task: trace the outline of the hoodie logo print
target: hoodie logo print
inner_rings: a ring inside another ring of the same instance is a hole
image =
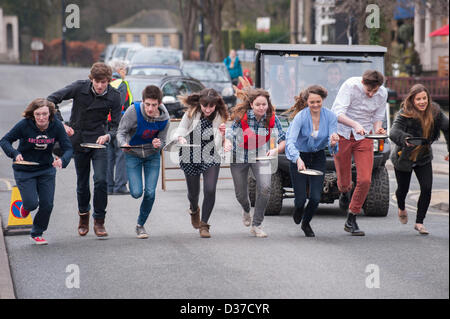
[[[48,138],[48,136],[44,135],[40,135],[35,138],[30,138],[29,137],[28,142],[36,145],[35,146],[34,148],[37,150],[46,150],[48,146],[48,144],[54,144],[55,142],[55,138]]]
[[[141,138],[144,139],[150,139],[155,138],[153,137],[157,134],[158,130],[152,130],[146,129],[142,134]]]

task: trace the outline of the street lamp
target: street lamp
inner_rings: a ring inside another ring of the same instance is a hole
[[[65,1],[63,0],[61,0],[61,4],[62,8],[61,13],[63,14],[61,15],[62,21],[62,61],[62,65],[65,66],[66,66],[67,62],[66,61],[66,51],[65,34],[66,30],[65,21]]]
[[[202,62],[205,58],[205,53],[204,34],[204,28],[203,13],[204,12],[200,11],[200,20],[198,28],[199,29],[200,41],[199,47],[200,59]],[[202,8],[204,7],[203,4],[203,0],[201,2]]]

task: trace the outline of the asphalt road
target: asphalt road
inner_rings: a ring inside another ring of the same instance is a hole
[[[389,171],[391,197],[389,215],[383,218],[363,217],[358,219],[360,227],[367,232],[365,237],[351,237],[343,229],[345,217],[337,208],[337,204],[320,206],[312,223],[316,238],[306,238],[292,219],[293,199],[285,200],[281,216],[266,216],[263,226],[270,237],[263,239],[253,238],[241,222],[240,209],[235,197],[232,182],[228,179],[219,181],[215,208],[210,219],[212,239],[201,239],[190,223],[190,219],[186,211],[188,205],[185,182],[169,182],[167,191],[163,192],[159,181],[156,201],[146,226],[151,236],[146,240],[136,239],[134,230],[140,202],[128,196],[109,196],[106,224],[110,237],[106,240],[97,240],[92,230],[82,239],[77,233],[76,175],[72,161],[67,169],[58,171],[55,204],[48,231],[44,234],[50,245],[40,247],[31,245],[27,236],[9,236],[5,238],[17,298],[239,298],[449,298],[449,212],[431,207],[425,223],[431,234],[423,237],[413,230],[418,187],[414,176],[411,185],[411,191],[407,201],[410,218],[408,225],[401,225],[396,216],[396,206],[393,194],[396,185],[393,171]],[[31,79],[23,85],[36,96],[43,96],[79,77],[87,70],[64,70],[64,80],[56,80],[62,72],[57,68],[47,68],[0,66],[0,70],[13,68],[10,83],[17,83],[33,72],[44,74],[50,78],[51,89],[37,88]],[[4,135],[19,119],[21,112],[32,97],[22,98],[20,87],[8,90],[3,87],[0,86],[0,107],[3,111],[0,120],[0,136]],[[0,157],[0,213],[5,226],[10,198],[6,182],[13,183],[11,161],[1,152]],[[449,193],[448,175],[438,174],[434,176],[434,197]],[[436,158],[445,153],[443,143],[434,144]],[[221,169],[221,177],[230,177],[229,169]],[[170,177],[181,176],[179,171],[171,171]]]

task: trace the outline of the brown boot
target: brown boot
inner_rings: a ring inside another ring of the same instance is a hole
[[[97,237],[107,237],[108,235],[105,229],[104,224],[104,219],[94,219],[94,231]]]
[[[82,213],[79,212],[80,219],[79,221],[78,232],[80,236],[85,236],[89,231],[89,226],[90,212]]]
[[[200,237],[205,238],[210,238],[211,236],[209,232],[210,225],[201,221],[200,224],[200,230],[199,228]]]
[[[199,229],[200,225],[200,208],[198,207],[196,211],[192,211],[190,208],[188,211],[191,217],[191,222],[194,229]]]

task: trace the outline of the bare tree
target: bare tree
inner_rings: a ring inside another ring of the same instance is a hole
[[[210,61],[219,62],[224,59],[223,45],[222,36],[222,19],[221,15],[225,0],[195,0],[193,3],[198,10],[202,13],[206,20],[208,24],[210,31],[211,39],[211,43],[213,47],[211,51]]]
[[[193,48],[194,48],[195,36],[198,15],[198,11],[194,4],[195,0],[178,0],[180,16],[181,18],[183,29],[182,28],[183,42],[183,58],[187,60],[190,59],[190,54]]]

